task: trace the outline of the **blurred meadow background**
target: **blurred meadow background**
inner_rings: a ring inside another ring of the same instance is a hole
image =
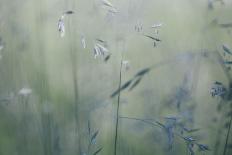
[[[188,155],[228,155],[232,153],[232,135],[231,131],[232,99],[232,4],[232,0],[82,0],[0,0],[0,155]]]

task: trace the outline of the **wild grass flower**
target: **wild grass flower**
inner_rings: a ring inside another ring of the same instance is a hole
[[[135,23],[135,31],[138,32],[142,32],[143,30],[143,25],[140,21],[137,21],[136,25]]]
[[[83,48],[85,49],[86,47],[86,40],[84,36],[82,34],[81,39],[81,43]]]
[[[65,27],[64,20],[62,18],[58,20],[58,31],[60,32],[60,36],[63,37],[65,36]]]
[[[152,25],[151,28],[159,28],[163,26],[163,23],[156,23]]]
[[[124,60],[123,59],[122,64],[126,71],[130,69],[130,64],[128,60]]]
[[[101,56],[103,58],[108,56],[109,55],[109,51],[106,46],[99,43],[95,43],[93,53],[94,53],[94,57],[95,59],[99,56]]]
[[[24,87],[23,88],[19,90],[18,95],[26,97],[30,95],[32,93],[32,89]]]
[[[158,34],[159,33],[159,29],[163,26],[163,23],[156,23],[152,25],[151,28],[153,28],[155,30],[155,34]]]
[[[61,37],[64,37],[65,35],[65,25],[64,20],[67,15],[74,14],[74,12],[72,11],[67,11],[65,12],[61,15],[61,16],[58,21],[58,30],[60,34]]]
[[[175,117],[165,117],[165,122],[163,123],[154,119],[144,119],[133,117],[124,117],[120,116],[120,118],[127,119],[131,120],[140,121],[153,126],[161,128],[167,136],[168,142],[168,150],[170,150],[172,149],[175,136],[179,137],[186,142],[186,144],[188,151],[191,155],[193,155],[195,154],[194,147],[196,145],[198,146],[200,151],[208,151],[210,150],[208,146],[204,144],[200,144],[197,139],[193,138],[193,136],[182,136],[191,133],[190,131],[194,132],[199,130],[198,129],[196,130],[192,129],[188,129],[187,132],[183,131],[184,133],[179,132],[178,127],[183,128],[185,128],[182,123],[178,122],[179,118]]]
[[[224,98],[227,92],[226,88],[225,87],[222,83],[215,81],[217,82],[214,82],[210,90],[210,93],[212,97],[218,96],[223,98],[223,96]]]

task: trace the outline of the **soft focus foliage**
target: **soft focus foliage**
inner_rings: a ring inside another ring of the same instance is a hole
[[[232,90],[232,71],[230,70],[232,63],[232,0],[226,0],[62,0],[0,0],[0,155],[113,155],[114,145],[117,102],[120,93],[119,102],[117,155],[183,155],[190,154],[221,155],[226,148],[226,155],[232,154],[231,128]],[[120,66],[121,65],[121,84],[119,88]]]

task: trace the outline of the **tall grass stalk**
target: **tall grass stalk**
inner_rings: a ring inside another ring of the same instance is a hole
[[[222,125],[221,121],[222,123],[222,115],[220,119],[219,118],[220,122],[218,123],[220,123],[219,127],[217,131],[216,141],[215,142],[214,146],[215,150],[214,148],[214,154],[212,155],[217,155],[218,153],[219,147],[220,149],[221,141],[221,135],[223,128],[221,128],[221,123]]]
[[[118,129],[119,117],[120,103],[120,99],[121,91],[119,91],[117,100],[117,104],[116,119],[115,134],[114,149],[114,155],[117,155],[117,147],[118,133]],[[122,88],[121,87],[122,75],[122,65],[123,59],[121,58],[120,70],[119,79],[119,85],[118,89]]]

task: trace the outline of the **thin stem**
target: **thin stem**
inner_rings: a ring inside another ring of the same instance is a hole
[[[120,97],[121,91],[119,91],[118,95],[117,106],[116,123],[115,134],[114,149],[114,155],[117,155],[117,147],[118,133],[118,129],[119,115],[120,101]],[[119,90],[121,87],[122,73],[122,61],[124,60],[121,59],[120,69],[119,84]]]
[[[165,125],[162,124],[155,120],[151,119],[143,119],[132,117],[121,117],[119,118],[127,119],[131,120],[140,121],[153,126],[157,126],[161,128],[161,129],[165,129],[165,131],[167,131],[166,128],[167,129]],[[177,136],[183,140],[186,141],[185,137],[184,137],[178,133],[177,132],[173,132],[173,134]],[[190,142],[197,145],[200,145],[196,142]],[[153,121],[155,122],[150,122]]]
[[[231,124],[232,120],[232,116],[231,115],[229,126],[227,133],[226,142],[224,148],[223,155],[226,155],[227,146],[230,132]]]
[[[152,120],[150,119],[143,119],[131,117],[119,117],[121,118],[134,120],[143,122],[147,124],[154,125],[152,126],[157,126],[161,128],[162,128],[164,127],[160,125],[152,122],[147,120]]]
[[[219,147],[220,149],[221,141],[221,135],[223,127],[222,129],[221,126],[222,121],[223,123],[223,118],[224,117],[220,116],[219,123],[219,127],[217,131],[217,135],[216,140],[214,147],[215,149],[214,150],[214,154],[212,155],[217,155],[218,153]],[[218,105],[222,104],[223,100],[221,100],[218,104],[220,104]]]

